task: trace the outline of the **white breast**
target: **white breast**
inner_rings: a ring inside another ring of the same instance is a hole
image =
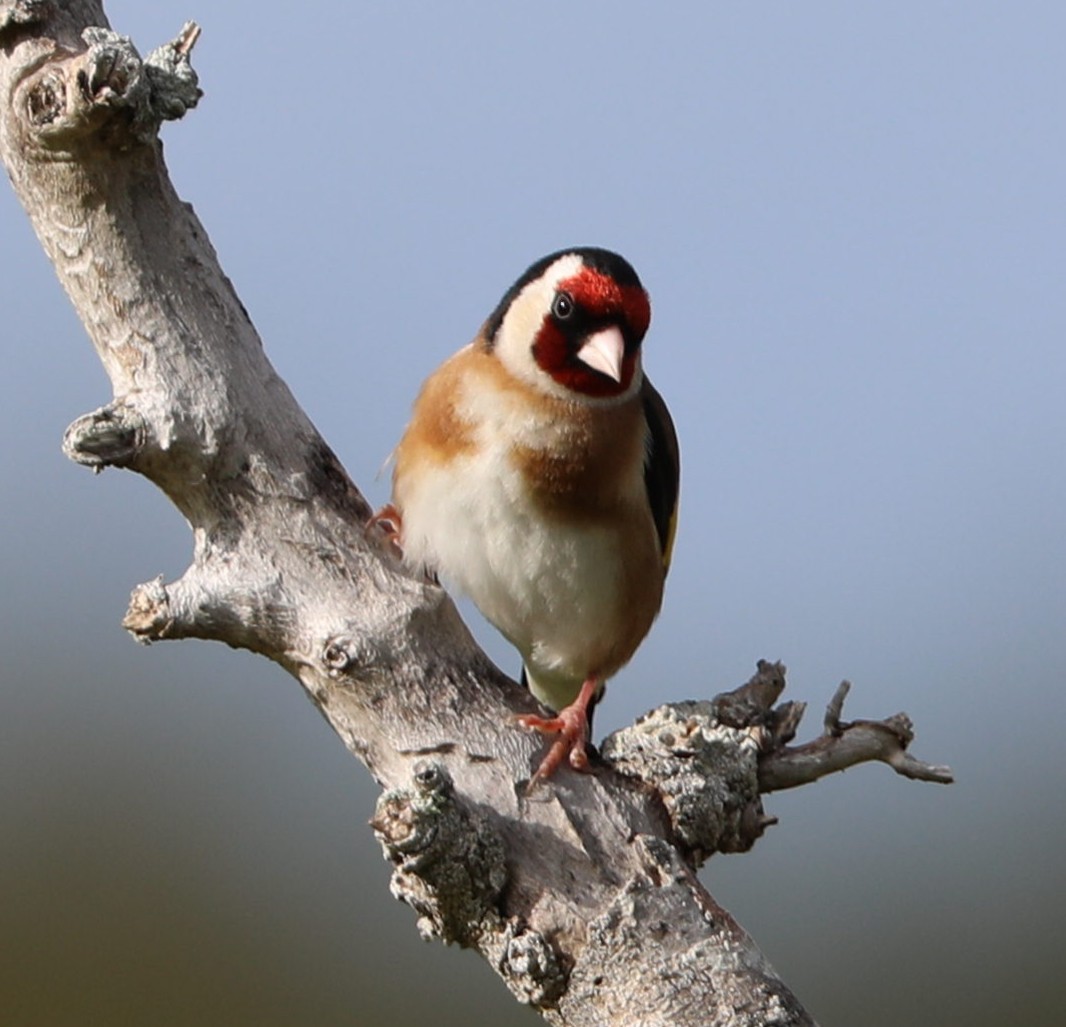
[[[397,496],[402,508],[404,557],[413,564],[430,567],[471,597],[485,616],[518,648],[530,672],[556,708],[569,701],[587,675],[613,673],[632,653],[618,654],[619,636],[632,618],[632,597],[626,594],[624,560],[633,558],[617,529],[550,518],[534,505],[512,456],[515,438],[525,445],[550,445],[564,428],[526,408],[516,423],[517,408],[506,408],[507,398],[480,396],[466,423],[476,425],[477,445],[444,463],[420,466],[419,473],[397,481]],[[661,562],[649,513],[647,545],[653,564]],[[631,502],[646,505],[642,475],[634,479]],[[650,626],[650,617],[633,646]]]

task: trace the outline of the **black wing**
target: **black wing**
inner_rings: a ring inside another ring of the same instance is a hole
[[[648,497],[663,556],[664,568],[669,566],[677,523],[680,471],[680,453],[676,432],[665,402],[646,376],[643,381],[642,398],[645,418],[649,429],[644,477]]]

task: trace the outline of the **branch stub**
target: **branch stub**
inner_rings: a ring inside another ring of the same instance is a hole
[[[757,767],[762,728],[734,728],[718,721],[714,702],[684,702],[659,707],[639,719],[636,724],[610,735],[603,744],[602,755],[618,772],[652,786],[662,799],[676,837],[696,867],[716,852],[746,852],[763,832],[764,822],[758,787]]]
[[[42,21],[51,16],[54,10],[53,0],[0,0],[0,38],[7,34],[8,30],[20,26],[28,26]]]
[[[130,467],[143,447],[148,429],[142,417],[132,409],[122,404],[109,404],[77,419],[66,429],[62,443],[63,452],[70,459],[97,472],[109,466]]]
[[[418,928],[424,937],[436,937],[465,946],[473,944],[486,928],[495,927],[499,921],[494,905],[507,879],[503,842],[485,818],[464,808],[455,798],[453,780],[442,763],[420,760],[414,764],[411,786],[382,793],[370,823],[382,845],[387,859],[395,865],[391,886],[394,896],[413,907],[419,915]]]

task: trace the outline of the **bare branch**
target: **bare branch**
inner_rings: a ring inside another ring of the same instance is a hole
[[[804,703],[789,702],[773,706],[785,687],[785,666],[760,660],[756,674],[742,686],[708,701],[672,703],[658,708],[604,741],[603,756],[620,772],[656,790],[669,817],[674,841],[692,864],[698,866],[715,852],[745,852],[777,819],[764,814],[760,795],[812,782],[824,776],[873,759],[887,763],[905,777],[941,783],[952,782],[951,769],[922,763],[905,752],[914,735],[909,717],[901,713],[882,721],[841,722],[840,716],[850,683],[839,685],[827,709],[823,736],[807,744],[789,748],[805,709]]]
[[[883,761],[900,774],[911,779],[946,784],[955,780],[949,767],[925,763],[911,756],[906,750],[914,738],[913,724],[907,714],[899,713],[880,721],[863,720],[844,722],[841,718],[844,701],[851,687],[849,682],[843,681],[828,704],[824,721],[824,733],[818,738],[802,746],[773,748],[759,763],[759,791],[766,793],[807,784],[827,775],[869,761]]]
[[[393,891],[416,910],[423,933],[478,949],[516,995],[557,1025],[786,1027],[813,1023],[746,934],[697,882],[693,867],[713,852],[745,849],[772,820],[762,813],[759,795],[871,757],[914,771],[900,726],[849,724],[809,745],[788,750],[804,706],[776,703],[784,686],[784,668],[764,663],[748,685],[710,702],[665,707],[608,740],[592,774],[568,770],[526,794],[543,742],[512,727],[514,714],[535,712],[534,700],[486,660],[441,588],[405,573],[384,537],[366,529],[370,508],[276,373],[194,213],[172,190],[156,135],[161,120],[183,116],[201,95],[188,60],[200,31],[193,23],[143,61],[129,40],[110,31],[98,0],[0,0],[0,153],[27,212],[112,381],[113,399],[69,427],[63,449],[85,467],[127,467],[157,484],[185,516],[194,534],[192,564],[177,582],[152,581],[135,589],[124,624],[140,640],[210,638],[263,654],[293,673],[340,737],[386,789],[372,823],[394,867]]]

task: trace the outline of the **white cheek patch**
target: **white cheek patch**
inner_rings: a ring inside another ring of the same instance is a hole
[[[577,275],[585,267],[582,258],[576,254],[567,254],[553,262],[540,277],[527,284],[514,299],[504,316],[495,338],[495,353],[502,364],[515,378],[532,386],[542,393],[571,402],[576,401],[589,406],[612,406],[626,401],[638,392],[642,383],[639,355],[630,385],[622,394],[598,397],[580,394],[560,383],[538,365],[532,354],[532,344],[550,310],[560,283]],[[617,380],[617,373],[591,364],[595,370],[602,370]]]
[[[581,256],[569,253],[552,263],[542,275],[524,287],[508,308],[496,336],[496,352],[502,364],[517,378],[561,398],[573,399],[572,392],[557,382],[536,363],[531,350],[532,343],[550,310],[556,292],[561,282],[578,274],[584,266]]]

